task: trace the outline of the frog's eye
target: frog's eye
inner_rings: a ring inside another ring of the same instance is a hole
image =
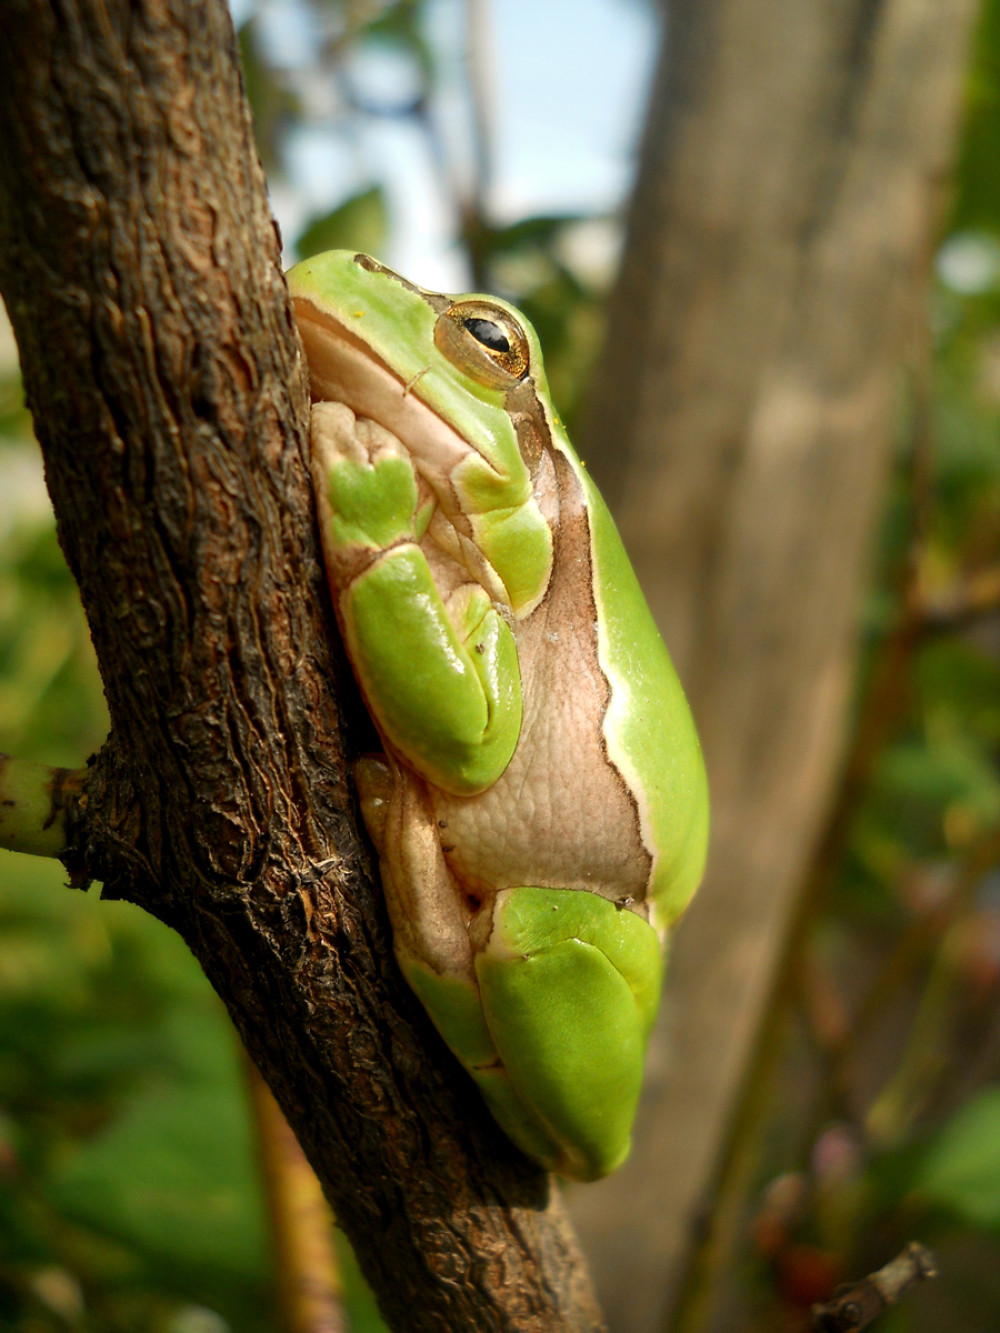
[[[471,300],[455,302],[438,317],[434,333],[435,344],[453,364],[478,382],[488,387],[506,389],[523,379],[529,371],[530,351],[528,340],[522,327],[506,309],[488,302]]]

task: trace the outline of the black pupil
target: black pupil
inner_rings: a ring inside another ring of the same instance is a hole
[[[469,317],[462,322],[474,338],[491,351],[510,353],[510,344],[502,328],[494,322],[483,318]]]

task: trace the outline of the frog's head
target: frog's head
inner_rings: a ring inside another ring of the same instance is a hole
[[[403,441],[452,524],[489,560],[507,590],[514,614],[524,616],[539,603],[548,582],[552,556],[551,532],[536,503],[536,476],[542,453],[553,440],[539,341],[529,322],[508,303],[475,294],[454,298],[420,289],[366,255],[334,250],[299,263],[287,274],[296,320],[306,348],[313,400],[343,402],[358,416],[373,419]]]

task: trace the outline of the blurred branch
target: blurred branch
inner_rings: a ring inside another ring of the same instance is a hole
[[[923,625],[927,632],[940,633],[962,628],[980,618],[1000,612],[1000,567],[992,566],[969,574],[951,587],[925,599],[920,609]]]
[[[900,371],[913,366],[914,548],[929,500],[929,347],[925,322],[926,283],[955,137],[975,0],[783,5],[770,0],[726,0],[710,7],[676,0],[652,98],[626,251],[583,452],[610,500],[689,694],[702,736],[713,796],[713,839],[705,885],[679,928],[653,1053],[654,1076],[639,1117],[634,1167],[572,1201],[601,1261],[596,1275],[613,1324],[643,1330],[707,1327],[720,1307],[739,1224],[738,1195],[751,1176],[752,1136],[786,1015],[806,921],[828,885],[870,773],[907,706],[898,693],[922,630],[914,601],[915,553],[907,553],[900,616],[883,645],[845,771],[843,746],[855,678],[859,604],[896,441]]]
[[[887,1309],[898,1302],[904,1293],[919,1282],[936,1277],[937,1271],[932,1253],[917,1242],[911,1242],[900,1254],[882,1268],[853,1284],[843,1286],[829,1303],[813,1306],[811,1313],[812,1328],[819,1333],[853,1333],[864,1328]]]
[[[279,1301],[278,1322],[284,1333],[346,1333],[349,1327],[342,1301],[342,1286],[333,1238],[334,1219],[317,1178],[265,1081],[248,1057],[244,1063],[257,1132],[257,1143],[262,1169]]]
[[[869,1111],[866,1119],[868,1134],[881,1148],[895,1146],[921,1112],[928,1092],[947,1063],[950,1045],[946,1030],[949,1011],[948,1000],[955,986],[959,964],[953,947],[956,930],[960,928],[974,891],[985,875],[1000,862],[1000,826],[996,826],[974,843],[957,869],[945,916],[946,929],[939,918],[936,931],[937,945],[933,966],[908,1035],[904,1051],[895,1071]],[[884,995],[887,983],[879,980],[878,995]],[[890,959],[889,974],[893,980],[897,970]]]
[[[896,571],[897,618],[879,645],[827,820],[805,880],[772,997],[730,1135],[713,1202],[711,1224],[694,1257],[671,1333],[687,1333],[704,1327],[717,1280],[735,1246],[744,1215],[743,1201],[754,1180],[760,1129],[770,1106],[773,1082],[784,1046],[786,1021],[798,992],[814,1039],[825,1064],[824,1087],[814,1118],[817,1126],[832,1114],[862,1127],[858,1108],[853,1104],[847,1070],[859,1030],[845,998],[810,946],[809,933],[840,867],[855,815],[880,755],[907,713],[909,669],[924,626],[917,595],[921,540],[928,518],[931,438],[927,428],[930,366],[924,354],[926,340],[914,339],[918,354],[910,379],[913,429],[908,457],[912,535],[906,554]],[[887,994],[881,986],[872,991],[873,1004]],[[915,938],[906,951],[907,959],[919,947]],[[913,933],[922,941],[927,933],[922,924]]]

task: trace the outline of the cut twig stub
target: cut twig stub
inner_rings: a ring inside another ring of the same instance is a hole
[[[851,1333],[864,1328],[889,1307],[896,1303],[904,1292],[921,1280],[936,1277],[937,1271],[931,1252],[918,1242],[910,1242],[901,1253],[882,1268],[855,1283],[840,1286],[829,1303],[814,1305],[811,1310],[811,1326],[820,1333]]]

